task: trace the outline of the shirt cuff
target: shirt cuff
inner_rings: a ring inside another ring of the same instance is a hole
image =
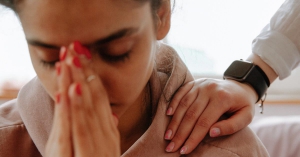
[[[284,79],[290,75],[292,70],[298,66],[300,61],[300,53],[295,44],[288,38],[284,35],[278,32],[274,31],[264,31],[258,36],[253,40],[252,47],[252,51],[253,53],[258,55],[265,62],[276,72],[279,77],[280,80]]]

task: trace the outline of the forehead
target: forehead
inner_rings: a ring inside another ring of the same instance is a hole
[[[79,40],[88,42],[94,38],[101,38],[101,36],[105,36],[111,32],[121,28],[134,27],[141,25],[151,14],[151,8],[148,2],[138,2],[135,0],[23,0],[20,4],[18,13],[27,39],[28,38],[38,38],[45,41],[57,42],[57,44],[68,42],[73,42],[70,40]]]

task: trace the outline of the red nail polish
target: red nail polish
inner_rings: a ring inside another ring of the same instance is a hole
[[[60,61],[63,61],[66,57],[67,53],[67,49],[64,47],[62,47],[60,51]]]
[[[82,94],[81,85],[78,83],[77,83],[75,88],[75,92],[78,93],[76,94],[81,96]]]
[[[60,102],[60,94],[58,92],[56,95],[56,104],[59,104]]]
[[[73,45],[74,43],[74,49],[77,54],[82,55],[84,55],[88,58],[86,59],[91,59],[91,57],[92,57],[90,52],[88,48],[84,46],[78,41],[74,41]]]
[[[92,56],[88,48],[84,48],[86,49],[85,52],[85,56],[88,58],[86,59],[91,59],[92,57]]]
[[[76,53],[80,55],[81,54],[85,54],[82,44],[78,41],[74,41],[73,43],[74,45],[74,49]]]
[[[73,63],[77,68],[81,68],[82,67],[79,59],[76,55],[73,59]]]
[[[56,65],[56,70],[57,76],[59,76],[61,72],[61,67],[59,63],[57,64]]]

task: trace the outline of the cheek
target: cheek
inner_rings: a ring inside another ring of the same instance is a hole
[[[119,72],[112,75],[110,76],[114,76],[107,82],[108,87],[107,87],[110,98],[112,101],[116,101],[121,104],[131,104],[135,102],[137,100],[144,90],[149,80],[153,70],[154,62],[154,53],[152,49],[152,45],[151,44],[149,45],[145,45],[130,58],[130,63],[126,63],[129,65],[124,66]]]
[[[154,33],[149,30],[143,34],[137,41],[139,41],[133,46],[135,46],[134,50],[133,50],[129,60],[121,66],[116,68],[116,70],[110,70],[114,72],[107,76],[112,77],[104,80],[108,92],[111,100],[123,104],[129,104],[129,105],[133,103],[137,100],[144,90],[149,80],[153,70],[154,62],[155,51],[156,41],[154,37]],[[152,28],[149,29],[152,30]]]
[[[40,72],[42,73],[38,74],[38,78],[40,79],[42,85],[47,92],[54,101],[55,99],[54,100],[55,96],[55,92],[56,93],[58,89],[57,82],[57,78],[56,73],[54,70],[50,72],[49,71],[45,72]]]
[[[53,100],[54,98],[55,92],[56,92],[58,88],[57,87],[57,77],[56,73],[55,68],[51,68],[43,66],[40,62],[40,60],[37,55],[35,50],[30,48],[29,48],[31,60],[33,67],[42,85],[47,92]]]

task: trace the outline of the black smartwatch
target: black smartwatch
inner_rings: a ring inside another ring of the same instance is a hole
[[[240,82],[249,84],[256,92],[258,96],[258,98],[257,102],[260,100],[267,90],[270,84],[270,82],[267,76],[260,67],[250,62],[241,60],[235,60],[227,69],[224,73],[224,79],[231,79]]]

